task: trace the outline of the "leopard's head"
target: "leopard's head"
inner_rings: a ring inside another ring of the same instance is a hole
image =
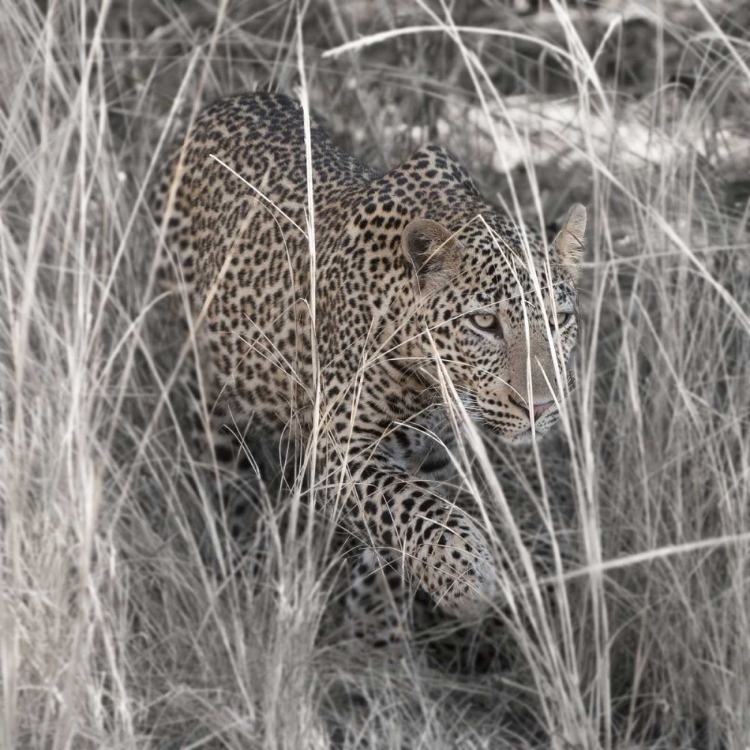
[[[568,361],[578,335],[577,278],[586,222],[586,209],[578,203],[569,210],[564,225],[547,252],[540,237],[520,231],[491,212],[480,212],[458,226],[420,217],[410,222],[403,232],[401,248],[412,268],[411,276],[416,300],[417,357],[422,377],[430,381],[443,394],[457,393],[470,415],[509,442],[520,443],[544,434],[558,419],[560,405],[571,381]]]

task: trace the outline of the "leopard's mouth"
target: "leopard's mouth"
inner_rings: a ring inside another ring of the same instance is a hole
[[[542,437],[557,423],[560,417],[560,406],[562,402],[550,404],[546,410],[533,422],[526,407],[509,404],[523,426],[507,439],[510,443],[529,443],[536,437]],[[566,400],[575,387],[575,379],[573,374],[569,372],[565,386],[564,397]]]
[[[488,416],[483,416],[481,421],[491,434],[499,437],[508,443],[521,445],[533,442],[534,438],[539,438],[543,436],[557,423],[559,416],[559,410],[556,405],[551,407],[532,424],[527,411],[518,410],[518,414],[512,414],[512,421],[506,418],[501,420],[495,419]]]
[[[541,437],[547,433],[558,421],[560,413],[557,406],[553,404],[533,425],[527,414],[526,420],[527,424],[517,433],[517,439],[521,442],[528,442],[532,440],[534,436]]]

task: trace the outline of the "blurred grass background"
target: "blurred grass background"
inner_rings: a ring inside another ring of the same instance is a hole
[[[736,1],[388,0],[112,2],[4,0],[0,17],[0,501],[0,746],[7,748],[329,748],[679,747],[745,749],[750,741],[750,605],[748,594],[750,442],[750,249],[747,236],[750,140],[750,4]],[[292,93],[299,84],[299,31],[311,101],[341,145],[382,169],[396,165],[426,140],[438,140],[459,155],[489,198],[551,232],[572,201],[586,203],[591,221],[581,294],[583,327],[570,420],[543,445],[539,466],[517,451],[495,449],[499,473],[526,462],[508,489],[520,514],[548,503],[564,518],[556,532],[576,538],[577,558],[556,579],[558,606],[515,621],[507,668],[472,674],[421,658],[416,651],[392,656],[349,642],[335,616],[339,563],[300,540],[282,540],[283,512],[269,494],[260,496],[244,573],[229,576],[232,557],[215,541],[221,574],[205,561],[197,536],[212,527],[209,493],[201,485],[182,436],[181,389],[168,303],[154,282],[156,235],[144,195],[170,141],[202,105],[229,93],[268,87]]]

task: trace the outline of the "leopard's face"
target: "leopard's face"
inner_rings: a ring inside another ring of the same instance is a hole
[[[530,440],[533,434],[541,436],[555,424],[571,377],[568,367],[569,356],[577,340],[578,326],[576,292],[570,283],[553,279],[552,288],[540,277],[541,294],[536,292],[527,273],[518,273],[519,280],[498,289],[492,282],[498,276],[491,271],[494,263],[489,263],[486,272],[480,275],[481,284],[458,281],[448,293],[435,295],[426,318],[446,321],[430,329],[434,346],[469,414],[505,440],[516,443]]]
[[[423,276],[419,327],[424,333],[419,337],[423,371],[438,385],[446,372],[471,417],[507,441],[521,444],[547,432],[559,418],[559,408],[572,379],[568,364],[578,333],[576,281],[578,258],[570,244],[581,245],[583,227],[577,214],[578,226],[562,230],[546,257],[541,242],[531,245],[531,263],[520,248],[501,247],[487,231],[473,231],[466,236],[452,235],[442,267],[431,269],[431,278]],[[443,377],[442,392],[449,394]]]

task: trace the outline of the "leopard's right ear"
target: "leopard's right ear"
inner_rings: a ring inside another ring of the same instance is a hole
[[[574,278],[577,278],[582,254],[587,220],[587,213],[585,207],[580,204],[574,204],[570,209],[567,214],[562,228],[556,237],[551,246],[556,258],[556,262]]]
[[[458,255],[459,244],[452,233],[440,223],[427,219],[419,218],[410,222],[405,228],[402,236],[401,247],[407,261],[410,265],[418,278],[428,277],[436,272],[449,269]]]

